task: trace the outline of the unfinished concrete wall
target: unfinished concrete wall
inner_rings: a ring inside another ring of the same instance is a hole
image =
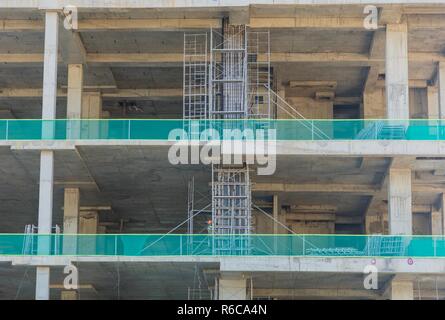
[[[426,88],[411,88],[409,91],[409,98],[410,118],[419,119],[424,119],[428,118],[428,103],[427,92]]]
[[[312,98],[306,97],[289,97],[285,99],[288,103],[307,119],[333,119],[333,101],[317,100]],[[287,119],[291,117],[282,110],[278,109],[278,119]]]
[[[363,96],[363,115],[364,119],[386,119],[386,97],[385,88],[375,88],[372,90],[366,90]]]

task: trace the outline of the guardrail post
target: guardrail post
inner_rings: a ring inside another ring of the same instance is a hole
[[[311,137],[313,141],[314,139],[314,120],[311,120]]]
[[[303,256],[305,256],[306,255],[305,250],[306,249],[305,246],[306,240],[305,239],[305,235],[303,235]]]
[[[115,235],[115,256],[119,255],[117,253],[117,235]]]
[[[128,123],[128,135],[127,139],[130,140],[131,138],[131,121],[129,118]]]
[[[6,129],[5,136],[5,140],[8,140],[9,134],[9,122],[10,121],[6,120]]]

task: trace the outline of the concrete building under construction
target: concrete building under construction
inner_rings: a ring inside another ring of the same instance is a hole
[[[136,0],[1,0],[0,13],[0,299],[243,299],[445,299],[445,3],[440,0],[341,0],[178,0],[174,1]],[[261,164],[258,157],[259,148],[269,154]],[[178,153],[185,145],[185,161],[177,161]],[[226,138],[225,133],[235,131],[243,136]],[[203,146],[216,147],[202,157]],[[241,161],[223,162],[233,156]],[[224,149],[229,141],[238,146]],[[272,160],[272,171],[265,170]]]

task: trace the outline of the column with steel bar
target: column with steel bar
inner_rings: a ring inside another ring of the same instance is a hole
[[[45,14],[45,34],[44,57],[43,101],[42,102],[42,120],[51,120],[55,119],[56,113],[57,82],[58,38],[58,28],[59,20],[58,13],[54,11],[47,11]],[[54,152],[51,150],[42,150],[40,160],[39,208],[38,213],[38,230],[39,234],[50,234],[52,230],[53,192],[54,168]],[[49,300],[50,268],[47,266],[38,266],[36,274],[36,300]],[[46,242],[45,247],[49,244]]]

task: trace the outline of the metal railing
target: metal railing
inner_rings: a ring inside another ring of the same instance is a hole
[[[263,119],[259,120],[248,119],[250,120],[195,120],[193,137],[206,136],[205,131],[211,129],[218,134],[217,140],[224,140],[224,130],[242,130],[251,129],[254,133],[259,129],[276,129],[276,140],[445,140],[445,120],[310,120],[306,119],[278,120]],[[185,132],[178,139],[191,139],[189,120],[147,120],[125,119],[90,120],[14,120],[0,120],[0,141],[48,140],[176,140],[175,133],[179,130]],[[251,138],[242,137],[245,141]],[[215,139],[212,135],[210,139]]]
[[[383,235],[222,235],[155,234],[128,234],[78,235],[58,234],[47,235],[33,234],[0,234],[0,255],[19,255],[34,256],[58,255],[83,256],[215,256],[214,243],[231,237],[234,243],[249,241],[250,251],[231,250],[220,252],[220,256],[295,256],[320,257],[427,257],[445,258],[445,236],[405,236]],[[29,237],[34,237],[31,243],[51,243],[52,247],[49,251],[47,246],[41,250],[38,246],[33,250],[23,252],[24,243],[29,242]],[[194,247],[189,248],[192,242]]]

